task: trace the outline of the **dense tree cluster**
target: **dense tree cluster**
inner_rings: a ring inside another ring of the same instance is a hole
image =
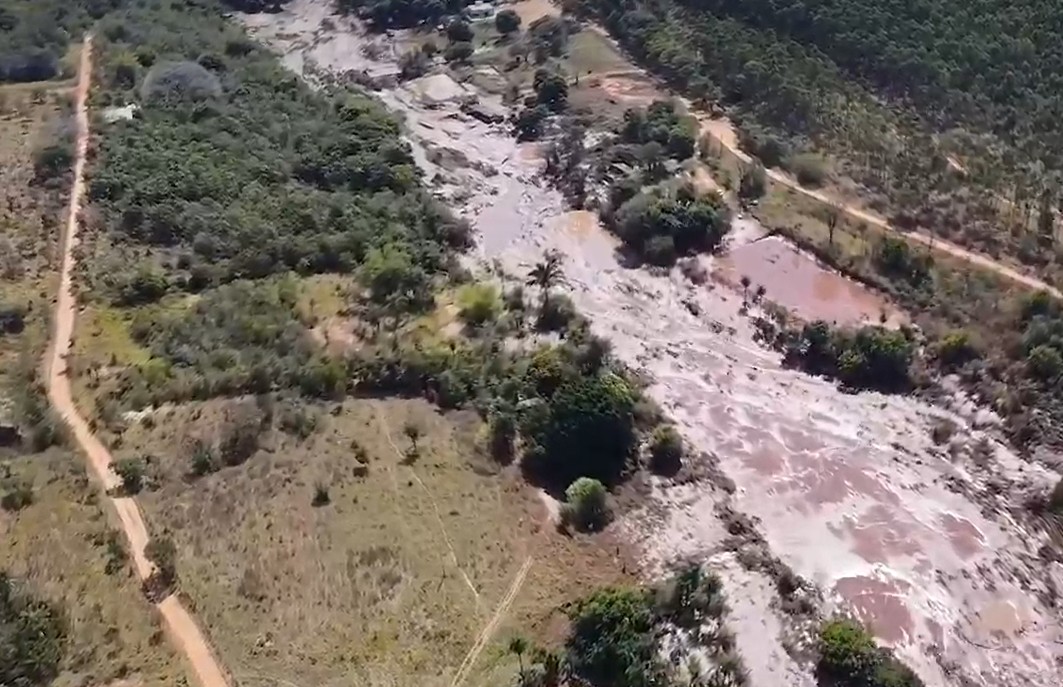
[[[858,389],[874,389],[886,391],[900,391],[908,389],[911,384],[909,369],[914,355],[914,344],[904,331],[871,326],[867,326],[854,330],[834,329],[823,320],[803,325],[799,331],[786,333],[784,348],[788,361],[813,374],[821,374],[838,379],[845,385]]]
[[[80,32],[92,21],[120,4],[121,0],[5,0],[0,6],[0,82],[28,82],[52,79],[60,74],[60,63],[72,40],[78,40]]]
[[[408,28],[425,24],[434,25],[445,17],[459,14],[467,3],[466,0],[336,0],[337,7],[343,12],[354,13],[365,18],[378,28]]]
[[[622,204],[613,214],[610,224],[613,231],[637,254],[653,264],[670,265],[679,256],[693,252],[710,251],[716,247],[730,228],[730,213],[721,196],[715,193],[700,194],[692,186],[682,185],[677,189],[655,188],[639,193]]]
[[[116,239],[164,249],[172,258],[163,263],[164,288],[146,291],[198,290],[238,278],[255,278],[290,270],[302,273],[354,270],[374,248],[395,243],[428,271],[438,269],[448,248],[468,241],[463,228],[424,192],[407,146],[400,140],[399,125],[368,97],[350,93],[316,93],[280,66],[273,57],[247,43],[242,33],[207,13],[140,8],[107,18],[103,34],[115,37],[104,46],[104,70],[126,65],[124,55],[151,53],[152,68],[135,66],[137,87],[113,86],[110,99],[141,101],[136,119],[112,124],[104,135],[90,183],[90,198]],[[101,290],[115,297],[138,275],[129,271],[101,275]],[[190,54],[202,56],[195,62],[171,58]]]
[[[64,652],[67,629],[67,624],[61,609],[48,602],[34,596],[5,572],[0,571],[0,684],[21,687],[42,687],[49,684],[57,675]]]
[[[654,589],[608,588],[600,589],[572,605],[568,610],[571,623],[564,656],[569,672],[583,684],[598,686],[619,685],[630,687],[677,687],[681,685],[723,685],[741,687],[749,681],[740,657],[733,652],[733,641],[722,624],[727,608],[720,577],[694,564],[688,564]],[[678,634],[689,637],[690,646],[703,659],[689,664],[681,659],[672,664],[664,660],[662,636]]]
[[[626,111],[619,133],[620,141],[628,144],[643,145],[653,142],[661,146],[668,155],[677,160],[684,160],[694,154],[698,129],[696,121],[692,117],[680,115],[672,101],[658,101],[645,108],[633,108]]]

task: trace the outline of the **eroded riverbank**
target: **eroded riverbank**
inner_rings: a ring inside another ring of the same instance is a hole
[[[598,333],[612,340],[616,356],[654,380],[649,390],[697,450],[714,456],[736,487],[732,497],[708,480],[680,485],[656,483],[651,505],[622,524],[642,547],[649,573],[684,555],[706,557],[723,574],[734,611],[735,627],[754,685],[786,687],[813,683],[811,672],[784,652],[787,622],[769,579],[739,566],[726,545],[727,533],[717,514],[719,503],[732,499],[736,509],[754,517],[773,552],[822,590],[830,605],[839,603],[869,623],[930,684],[1025,684],[1047,687],[1061,683],[1063,636],[1055,604],[1055,585],[1063,582],[1058,564],[1039,558],[1040,535],[1024,531],[1008,510],[1017,486],[1047,482],[1052,476],[1021,461],[994,439],[991,426],[975,430],[965,419],[909,398],[843,393],[829,382],[781,368],[777,354],[756,345],[740,289],[715,280],[696,287],[677,272],[661,276],[619,266],[615,241],[586,213],[568,213],[560,196],[538,180],[540,164],[527,146],[518,145],[500,125],[485,124],[463,114],[456,103],[424,105],[416,84],[403,84],[378,93],[385,105],[405,115],[409,137],[428,178],[477,228],[479,257],[520,275],[549,247],[563,252],[570,295]],[[336,73],[359,69],[380,75],[392,71],[396,56],[386,40],[370,60],[363,49],[368,39],[344,19],[331,17],[327,0],[296,0],[281,14],[244,17],[252,32],[285,56],[286,63],[300,73],[315,65]],[[471,165],[439,167],[430,160],[432,149],[458,150]],[[947,443],[934,444],[931,429],[947,420],[958,427]],[[760,230],[750,219],[738,220],[737,237],[756,236]],[[716,259],[704,258],[707,271],[717,270]]]

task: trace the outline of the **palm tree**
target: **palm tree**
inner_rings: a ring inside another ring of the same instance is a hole
[[[539,262],[530,270],[526,281],[527,285],[538,287],[541,291],[541,307],[544,311],[549,303],[550,289],[564,282],[564,276],[561,265],[562,256],[557,250],[549,250],[544,253],[543,260]]]
[[[510,641],[508,647],[509,651],[518,657],[520,678],[522,685],[524,682],[524,675],[523,656],[529,647],[527,640],[520,636],[515,636]]]

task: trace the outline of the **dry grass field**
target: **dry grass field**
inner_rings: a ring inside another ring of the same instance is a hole
[[[154,611],[142,594],[138,582],[110,541],[123,539],[109,521],[95,486],[89,482],[80,457],[64,449],[51,449],[45,453],[14,457],[0,454],[0,476],[8,483],[16,481],[32,485],[34,503],[16,512],[0,510],[0,568],[28,584],[35,594],[59,604],[68,618],[67,652],[55,687],[104,685],[126,679],[130,685],[171,686],[184,677],[182,663],[171,651],[153,617]]]
[[[243,683],[270,682],[301,685],[448,685],[529,558],[530,569],[465,680],[468,685],[495,684],[514,675],[517,663],[504,646],[517,630],[545,644],[556,640],[564,626],[559,607],[604,583],[625,581],[630,571],[606,536],[572,539],[556,532],[538,495],[520,479],[515,468],[498,465],[477,449],[483,424],[473,412],[442,413],[420,400],[351,400],[329,406],[279,400],[268,405],[249,399],[163,408],[123,433],[116,457],[146,457],[151,486],[142,499],[153,533],[169,532],[177,545],[180,588],[191,600],[230,672]],[[257,450],[245,463],[196,478],[190,477],[192,447],[198,441],[214,446],[233,423],[250,422],[262,427]],[[415,449],[406,428],[419,430]]]

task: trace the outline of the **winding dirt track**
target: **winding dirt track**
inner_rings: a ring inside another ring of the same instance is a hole
[[[767,169],[766,174],[771,181],[824,204],[835,206],[853,219],[892,233],[898,234],[910,241],[918,243],[968,262],[973,265],[993,272],[1021,286],[1034,290],[1044,290],[1057,299],[1063,299],[1063,292],[1040,279],[1020,272],[989,257],[966,249],[956,244],[919,231],[905,231],[896,227],[880,216],[851,205],[842,203],[822,192],[804,187],[795,179],[775,169]],[[726,121],[712,118],[687,103],[698,118],[702,135],[707,135],[727,149],[729,153],[746,163],[751,162],[751,157],[739,148],[735,137]]]
[[[87,457],[91,473],[109,491],[118,485],[118,479],[110,470],[111,454],[95,435],[74,404],[66,359],[71,347],[77,303],[72,286],[72,274],[75,266],[74,249],[77,243],[78,219],[85,191],[85,167],[90,131],[87,100],[91,83],[92,61],[92,36],[87,36],[82,48],[76,91],[76,155],[67,226],[62,238],[61,278],[54,315],[54,332],[46,360],[48,400],[68,428],[70,435]],[[175,648],[185,656],[201,687],[227,687],[228,682],[207,641],[194,620],[176,595],[170,595],[156,605]],[[140,579],[145,580],[151,576],[154,567],[143,554],[149,538],[146,526],[134,498],[112,497],[110,501],[114,507],[128,542],[136,571]]]

